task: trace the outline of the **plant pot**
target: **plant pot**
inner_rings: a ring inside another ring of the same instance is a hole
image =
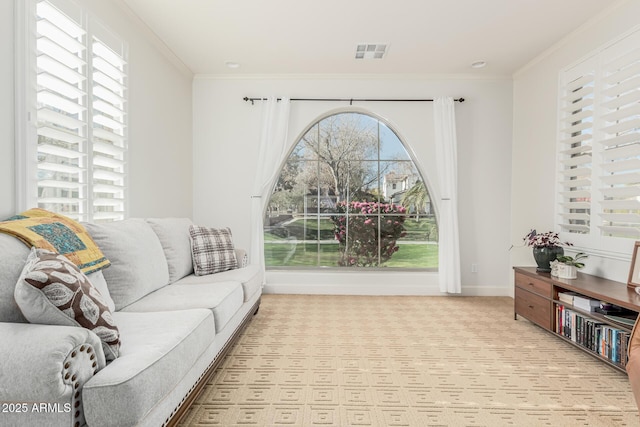
[[[559,263],[557,267],[558,267],[558,278],[565,279],[573,279],[577,278],[577,268],[573,265],[569,265],[561,263]]]
[[[536,262],[538,266],[536,270],[540,272],[551,272],[550,262],[555,260],[559,256],[564,254],[563,248],[559,246],[552,247],[533,247],[533,255]]]

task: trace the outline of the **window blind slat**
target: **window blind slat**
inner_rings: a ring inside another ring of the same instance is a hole
[[[584,177],[591,176],[591,168],[573,168],[569,169],[564,169],[559,172],[566,177]]]
[[[86,140],[83,136],[46,125],[38,128],[37,131],[38,135],[55,140],[65,142],[71,144],[77,144],[81,143]]]
[[[576,224],[565,223],[561,223],[560,226],[563,230],[573,231],[580,232],[588,232],[590,228],[586,225]]]
[[[66,113],[70,115],[77,115],[85,111],[85,107],[84,107],[76,102],[73,102],[47,90],[42,90],[37,93],[38,103],[48,105],[57,109],[62,110]]]
[[[640,142],[640,133],[629,133],[604,139],[600,142],[603,146],[608,147],[636,142]]]
[[[115,133],[102,128],[94,128],[93,133],[94,137],[99,138],[103,140],[109,141],[121,148],[124,141],[124,137]]]
[[[630,238],[636,239],[640,237],[640,228],[625,226],[599,226],[603,233],[607,235],[613,235],[611,236]]]
[[[620,160],[613,162],[605,163],[601,165],[604,171],[611,173],[619,172],[624,171],[628,171],[640,169],[640,159],[629,159],[625,160]]]
[[[640,156],[640,144],[631,144],[629,145],[616,146],[615,148],[609,148],[603,152],[602,156],[604,160],[613,161],[619,159],[626,159],[630,157]]]
[[[42,170],[56,172],[60,172],[70,174],[74,174],[78,175],[82,173],[85,169],[80,167],[71,165],[56,163],[51,163],[44,161],[46,162],[41,162],[37,165],[38,170]]]
[[[112,156],[122,156],[126,150],[125,148],[102,142],[94,141],[93,146],[94,151],[102,154],[106,154]]]
[[[94,193],[121,193],[124,191],[124,187],[122,186],[115,185],[111,184],[95,184],[93,187]]]
[[[58,188],[69,189],[79,189],[82,185],[81,183],[77,182],[66,181],[54,180],[38,180],[38,187]]]
[[[589,153],[585,153],[580,155],[568,157],[568,158],[562,161],[566,168],[567,167],[577,166],[591,164],[592,160],[592,158],[590,154]]]
[[[622,198],[624,199],[632,197],[636,197],[640,196],[640,187],[636,186],[627,186],[625,187],[615,187],[601,188],[600,190],[605,197],[612,198]]]
[[[603,118],[608,122],[614,122],[618,120],[625,119],[636,116],[640,116],[640,104],[636,103],[640,100],[640,90],[638,93],[639,96],[637,102],[627,107],[614,110],[608,114],[604,115]]]
[[[640,183],[640,173],[636,172],[629,173],[625,173],[608,175],[602,177],[602,182],[608,185],[633,184]]]
[[[40,37],[37,41],[37,46],[38,50],[52,57],[65,66],[73,70],[81,69],[86,63],[82,58],[64,48],[54,41],[53,41],[46,37]]]
[[[628,79],[624,81],[614,85],[609,88],[605,89],[603,92],[604,95],[610,97],[615,97],[626,93],[630,91],[636,91],[640,86],[640,75]]]
[[[120,168],[124,167],[125,163],[124,161],[98,155],[93,156],[93,163],[99,166],[116,169],[116,168]]]
[[[565,188],[578,187],[590,186],[591,185],[591,181],[588,177],[583,179],[575,179],[563,181],[560,182],[560,185]]]
[[[37,33],[40,35],[56,41],[59,45],[71,53],[80,54],[85,51],[85,46],[75,38],[70,36],[65,32],[61,30],[52,23],[43,18],[36,23]]]
[[[58,77],[71,84],[80,84],[87,78],[80,73],[67,67],[63,64],[51,57],[43,53],[38,55],[36,62],[38,69],[49,73]]]
[[[611,210],[631,210],[636,211],[640,210],[640,202],[637,200],[603,200],[599,202],[604,209]]]
[[[613,135],[631,130],[636,130],[640,128],[640,118],[636,119],[633,119],[622,121],[613,125],[606,126],[603,130],[608,134]],[[632,115],[627,117],[633,117]]]
[[[70,84],[46,72],[38,73],[37,82],[40,87],[64,96],[72,100],[80,100],[85,94],[85,92],[76,86]]]
[[[60,157],[71,159],[76,159],[84,157],[84,154],[74,150],[70,150],[59,146],[52,145],[45,143],[39,143],[37,149],[38,153],[48,154]]]
[[[584,86],[586,86],[593,81],[594,81],[594,75],[590,74],[586,74],[586,75],[581,76],[571,81],[566,84],[566,90],[569,92],[573,92],[578,89]]]
[[[71,130],[75,130],[76,132],[84,126],[84,122],[73,117],[55,111],[48,108],[40,108],[37,112],[37,117],[39,122],[46,123],[55,124],[67,128]]]

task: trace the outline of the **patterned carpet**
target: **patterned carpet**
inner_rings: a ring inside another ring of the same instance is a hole
[[[640,421],[626,375],[611,368],[523,319],[513,321],[513,299],[506,297],[399,297],[264,295],[260,310],[202,394],[183,419],[183,426],[532,426],[639,426]]]

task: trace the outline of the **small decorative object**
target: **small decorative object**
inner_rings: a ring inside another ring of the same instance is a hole
[[[575,258],[567,255],[562,255],[557,257],[556,262],[557,260],[558,275],[557,273],[558,278],[571,279],[577,278],[577,269],[584,268],[584,263],[580,261],[588,257],[585,253],[580,252],[575,255]]]
[[[551,270],[550,275],[554,277],[558,277],[558,265],[559,263],[556,258],[556,260],[550,262],[550,266]]]
[[[550,262],[554,261],[559,256],[564,254],[564,250],[562,246],[572,246],[571,243],[561,241],[557,232],[553,232],[537,233],[535,229],[532,229],[523,239],[526,246],[530,246],[533,247],[533,254],[538,266],[536,271],[545,272],[551,272]]]
[[[633,255],[631,259],[631,263],[628,281],[628,287],[635,287],[637,292],[640,285],[640,262],[638,259],[639,254],[640,241],[636,241],[634,246]]]

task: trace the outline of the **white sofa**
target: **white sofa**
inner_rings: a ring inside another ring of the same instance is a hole
[[[194,276],[189,237],[190,220],[182,218],[132,219],[105,224],[83,224],[111,263],[110,267],[88,276],[92,282],[106,281],[115,322],[120,332],[121,345],[119,357],[107,364],[99,338],[91,331],[78,327],[43,325],[27,323],[15,301],[14,290],[30,249],[14,237],[0,234],[0,425],[23,426],[73,426],[86,424],[90,426],[155,426],[175,424],[209,378],[226,351],[259,307],[263,276],[259,266],[246,263],[246,252],[235,250],[241,268],[204,276]]]

